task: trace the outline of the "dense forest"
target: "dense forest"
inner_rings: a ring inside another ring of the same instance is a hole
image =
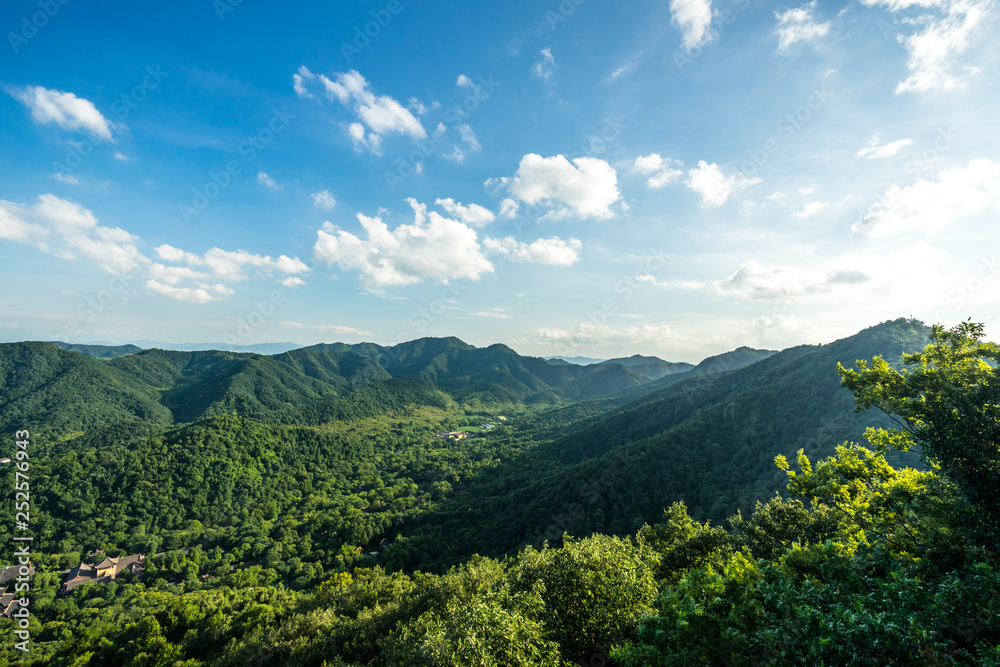
[[[827,345],[768,352],[743,349],[692,366],[639,357],[583,367],[521,356],[501,345],[478,349],[454,339],[425,339],[397,346],[323,345],[270,356],[224,352],[72,351],[46,343],[0,344],[0,418],[5,430],[30,429],[32,510],[31,654],[3,643],[0,664],[76,665],[385,665],[996,664],[1000,657],[1000,573],[997,569],[1000,405],[1000,349],[982,340],[982,326],[967,323],[949,331],[899,319]],[[63,573],[98,554],[146,554],[144,576],[82,586],[59,596]],[[2,554],[12,554],[12,516],[0,526]],[[0,467],[4,488],[14,488],[14,465]],[[0,619],[0,634],[12,638],[11,620]],[[459,430],[469,437],[438,437]]]

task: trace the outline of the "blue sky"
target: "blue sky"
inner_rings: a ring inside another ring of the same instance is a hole
[[[5,0],[0,7],[0,265],[0,340],[266,342],[398,341],[451,334],[477,345],[503,342],[526,354],[607,357],[640,353],[689,362],[741,345],[775,348],[828,341],[899,315],[948,324],[1000,317],[1000,252],[996,223],[1000,194],[1000,144],[995,126],[1000,99],[996,0],[875,0],[789,4],[743,0],[503,2],[483,6],[456,2],[297,3],[292,9],[247,0],[143,3]],[[987,331],[1000,337],[999,319]]]

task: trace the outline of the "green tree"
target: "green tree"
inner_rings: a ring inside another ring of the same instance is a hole
[[[930,336],[932,342],[921,352],[903,355],[905,367],[898,371],[881,357],[875,357],[870,366],[859,359],[857,371],[838,366],[844,383],[854,394],[858,410],[876,407],[897,419],[900,428],[875,433],[873,442],[880,447],[906,450],[917,443],[929,462],[954,481],[960,494],[973,510],[972,531],[980,542],[997,548],[1000,544],[1000,346],[983,340],[984,325],[969,321],[947,330],[938,324],[933,327]]]

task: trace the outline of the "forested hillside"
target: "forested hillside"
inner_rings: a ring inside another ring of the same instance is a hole
[[[519,356],[507,347],[473,348],[455,339],[428,339],[386,349],[375,345],[319,345],[270,357],[226,352],[142,352],[102,361],[39,342],[0,346],[3,415],[9,429],[53,420],[31,440],[34,642],[28,665],[911,664],[931,655],[940,664],[993,664],[1000,576],[994,574],[996,348],[980,343],[981,329],[936,330],[927,354],[928,328],[900,319],[830,344],[772,352],[734,350],[735,369],[716,359],[671,375],[686,376],[673,385],[617,363],[570,367]],[[57,596],[62,571],[98,553],[147,555],[142,581],[88,584],[65,596]],[[0,553],[12,553],[12,517],[0,525]],[[907,388],[941,399],[921,405],[903,397]],[[14,486],[14,465],[0,467],[0,485]],[[936,467],[925,470],[915,449],[922,448]],[[969,613],[977,620],[965,630],[953,620]],[[867,442],[870,449],[836,448],[846,441]],[[855,359],[886,360],[857,367]]]

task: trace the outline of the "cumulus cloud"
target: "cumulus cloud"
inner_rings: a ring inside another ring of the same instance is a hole
[[[282,255],[277,258],[252,253],[242,250],[228,251],[215,247],[200,255],[182,250],[166,243],[153,249],[158,258],[173,265],[155,262],[149,267],[149,278],[144,285],[150,291],[175,300],[202,304],[226,299],[235,292],[227,284],[245,280],[249,277],[247,269],[254,269],[257,276],[268,277],[278,274],[285,277],[279,279],[279,283],[289,287],[306,283],[300,276],[309,272],[308,266],[299,259]]]
[[[581,218],[607,219],[615,215],[612,206],[622,198],[617,186],[617,172],[606,162],[597,158],[587,157],[576,158],[571,162],[562,155],[546,158],[536,154],[527,154],[521,160],[516,174],[511,178],[489,179],[485,185],[498,189],[505,188],[510,197],[530,205],[544,204],[554,208],[548,215],[555,219],[575,215]]]
[[[257,183],[273,191],[278,191],[283,189],[283,186],[279,184],[270,176],[265,171],[260,171],[257,175]]]
[[[27,207],[0,199],[0,239],[29,243],[45,252],[54,254],[65,259],[87,258],[108,272],[119,274],[130,272],[149,261],[137,248],[138,238],[120,228],[101,226],[92,212],[78,204],[50,194],[40,195],[35,206]]]
[[[476,85],[471,78],[463,74],[460,74],[457,79],[456,84],[459,87],[468,87],[476,90]]]
[[[234,290],[220,284],[195,287],[178,287],[161,283],[153,279],[145,281],[145,287],[153,292],[175,300],[202,304],[224,299],[233,294]]]
[[[495,221],[495,215],[489,210],[482,206],[475,204],[464,205],[459,202],[455,202],[452,198],[440,199],[435,200],[436,205],[441,207],[450,215],[473,227],[480,227]]]
[[[30,109],[34,121],[39,124],[53,124],[65,130],[85,130],[99,140],[113,141],[110,123],[106,119],[89,100],[78,97],[72,93],[44,88],[40,86],[28,86],[21,88],[9,88],[10,94]]]
[[[557,266],[571,266],[579,260],[579,252],[582,248],[582,243],[579,239],[573,238],[563,240],[555,236],[545,239],[539,239],[529,244],[516,241],[513,237],[509,236],[501,239],[488,238],[484,240],[484,246],[488,252],[502,255],[516,262],[529,262]]]
[[[681,30],[683,47],[689,51],[709,43],[717,37],[717,33],[710,30],[710,26],[712,18],[711,0],[671,0],[669,5],[673,23]]]
[[[30,207],[0,200],[0,239],[31,244],[40,250],[68,260],[82,258],[90,260],[107,272],[117,275],[129,275],[140,269],[147,275],[146,287],[152,292],[175,299],[195,303],[205,303],[226,298],[234,292],[226,284],[246,280],[248,269],[254,268],[257,276],[269,276],[276,273],[288,278],[309,273],[309,268],[301,260],[283,255],[273,259],[269,256],[253,254],[243,250],[231,251],[213,248],[200,256],[164,243],[153,250],[159,262],[151,260],[140,252],[138,237],[118,227],[103,226],[91,211],[76,203],[48,194],[39,196],[37,205]]]
[[[367,80],[356,70],[335,74],[333,79],[313,73],[303,65],[293,77],[295,91],[302,98],[317,99],[313,90],[321,91],[326,99],[335,100],[356,113],[359,120],[347,126],[347,133],[356,147],[365,147],[374,154],[381,155],[381,137],[388,135],[405,135],[419,140],[427,137],[426,131],[415,115],[395,99],[387,95],[376,96]]]
[[[814,18],[813,14],[817,4],[816,0],[798,8],[790,9],[784,12],[775,12],[775,18],[779,21],[776,29],[779,37],[778,51],[785,54],[792,44],[819,39],[827,35],[831,26],[831,22],[817,23]]]
[[[681,160],[665,159],[655,152],[648,155],[636,158],[633,165],[633,171],[650,175],[646,182],[647,186],[652,189],[659,189],[679,179],[684,174],[683,170],[676,168],[684,166]]]
[[[761,178],[747,177],[741,174],[724,175],[718,165],[714,163],[710,164],[704,161],[699,161],[698,166],[687,173],[689,177],[685,184],[702,198],[702,206],[706,208],[714,206],[722,206],[733,194],[750,186],[761,182]]]
[[[923,230],[933,233],[939,232],[960,217],[978,213],[1000,202],[1000,166],[985,157],[971,161],[967,166],[942,171],[936,180],[921,179],[909,186],[891,185],[883,196],[861,220],[854,223],[851,230],[875,237],[881,237],[894,233]]]
[[[803,209],[794,213],[792,217],[801,218],[809,217],[828,207],[830,202],[818,201],[814,201],[804,204]]]
[[[327,211],[332,211],[335,207],[337,202],[328,190],[324,190],[317,193],[313,193],[312,196],[315,207]]]
[[[779,300],[786,302],[811,296],[830,293],[839,287],[857,285],[873,280],[870,275],[857,269],[845,269],[826,271],[805,270],[786,266],[766,267],[756,261],[752,260],[742,264],[734,274],[713,284],[720,294],[748,299]]]
[[[869,141],[866,146],[855,153],[856,157],[870,159],[884,159],[896,155],[904,148],[913,144],[912,140],[908,138],[901,139],[881,146],[881,133],[876,133]]]
[[[161,261],[186,265],[173,266],[155,262],[150,268],[147,286],[150,290],[167,297],[197,303],[205,303],[226,298],[234,292],[226,284],[243,281],[249,278],[248,270],[252,268],[257,277],[284,276],[277,281],[289,287],[305,283],[301,276],[309,273],[309,268],[302,260],[284,255],[275,258],[242,250],[230,251],[215,247],[200,255],[182,250],[164,243],[153,250]],[[184,281],[193,282],[193,286],[179,286]]]
[[[482,254],[475,231],[462,222],[446,218],[434,211],[428,212],[426,206],[411,198],[407,200],[414,212],[414,222],[390,230],[380,217],[369,217],[359,213],[357,217],[364,233],[362,238],[326,222],[318,232],[314,252],[316,260],[328,266],[336,264],[342,269],[359,271],[362,282],[373,287],[414,284],[428,278],[443,282],[463,278],[478,280],[483,274],[493,272],[493,266]]]
[[[900,21],[905,25],[922,27],[912,34],[899,38],[908,52],[908,69],[911,75],[897,85],[896,93],[948,90],[962,86],[969,75],[979,73],[979,68],[958,65],[957,60],[982,34],[994,8],[994,0],[861,0],[865,4],[871,6],[884,6],[891,12],[906,12],[907,16]]]
[[[517,215],[519,204],[516,200],[509,198],[505,198],[501,201],[500,208],[500,217],[506,219],[512,219]]]

